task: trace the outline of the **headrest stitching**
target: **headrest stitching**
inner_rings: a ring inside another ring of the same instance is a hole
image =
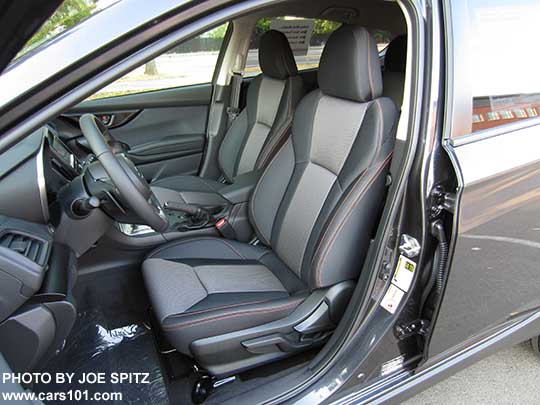
[[[374,99],[374,89],[372,77],[371,53],[370,48],[371,50],[371,36],[367,30],[367,29],[364,30],[366,37],[367,35],[367,47],[368,59],[367,57],[368,63],[368,74],[370,85],[370,99]]]

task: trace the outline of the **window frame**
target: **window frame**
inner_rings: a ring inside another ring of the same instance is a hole
[[[83,102],[90,101],[108,100],[126,96],[150,94],[158,92],[185,88],[197,86],[211,85],[216,83],[223,61],[232,33],[234,24],[233,21],[226,21],[188,38],[163,51],[163,52],[152,59],[141,64],[136,67],[129,72],[113,81],[86,98]],[[171,50],[204,34],[225,24],[227,25],[221,44],[219,48],[215,64],[210,77],[209,81],[188,84],[175,86],[152,89],[123,94],[105,96],[103,97],[94,97],[94,95],[99,94],[103,89],[112,84],[117,82],[131,72],[164,55]]]
[[[257,67],[258,69],[256,73],[247,75],[245,70],[249,51],[253,49],[248,46],[251,44],[251,40],[256,28],[257,23],[261,20],[266,18],[272,20],[280,18],[290,17],[307,20],[323,20],[338,23],[341,25],[344,23],[337,21],[321,18],[313,18],[305,17],[290,15],[278,15],[280,16],[263,17],[259,17],[254,21],[249,38],[247,41],[248,45],[246,56],[243,62],[242,71],[243,77],[248,80],[254,78],[258,75],[262,73],[260,66],[257,61]],[[317,67],[311,67],[303,69],[298,68],[299,73],[315,71],[319,68],[318,64]],[[295,63],[296,61],[296,54],[295,56]],[[318,62],[320,63],[320,57]]]
[[[472,77],[471,32],[472,22],[470,18],[468,0],[444,0],[443,8],[444,20],[447,25],[445,32],[445,45],[446,79],[445,88],[446,98],[444,119],[449,125],[450,130],[446,131],[444,139],[455,147],[465,144],[516,131],[533,126],[540,125],[540,116],[521,119],[489,128],[473,131],[473,93],[471,83]],[[488,121],[487,114],[483,114],[484,121]]]

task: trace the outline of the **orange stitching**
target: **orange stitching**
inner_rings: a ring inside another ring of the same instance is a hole
[[[374,103],[376,104],[378,113],[379,129],[379,134],[376,154],[375,154],[371,163],[373,163],[373,162],[378,155],[382,146],[384,130],[383,131],[384,126],[384,122],[382,118],[382,109],[380,105],[380,101],[378,98]]]
[[[284,309],[294,306],[297,302],[301,301],[301,298],[290,303],[270,309],[253,310],[240,312],[235,313],[224,316],[219,316],[211,318],[201,320],[197,320],[180,325],[167,327],[168,326],[163,326],[164,329],[180,329],[191,326],[197,324],[202,324],[213,321],[226,319],[239,316],[261,313],[270,313],[277,312]]]
[[[379,124],[379,134],[376,152],[373,156],[369,165],[368,168],[371,166],[378,155],[382,146],[383,125],[382,116],[382,110],[379,103],[379,100],[375,100],[374,104],[375,103],[377,107]],[[368,169],[366,169],[352,187],[346,198],[348,198],[353,189],[355,188],[359,181],[361,181],[363,177],[367,172]],[[319,240],[324,240],[324,238],[328,232],[330,225],[325,231],[322,238]],[[313,257],[314,257],[318,254],[322,244],[320,244],[317,249]],[[320,283],[319,275],[317,272],[317,283]],[[321,265],[318,261],[317,266]],[[366,113],[368,108],[371,106],[367,106]],[[331,220],[334,221],[335,217]],[[389,158],[387,157],[385,160]]]
[[[171,244],[168,243],[158,248],[149,254],[148,259],[153,258],[154,255],[158,253],[171,247],[182,245],[193,241],[204,240],[219,240],[219,238],[211,237],[195,237],[191,238],[183,239],[169,243]]]
[[[362,173],[354,183],[352,187],[349,190],[342,203],[346,200],[353,191],[357,185],[363,178],[367,171],[368,170],[364,170]],[[332,220],[328,227],[325,230],[320,240],[323,240],[326,236],[328,232],[329,232],[333,221],[334,221],[337,214],[335,213],[332,218]],[[314,257],[316,257],[318,253],[322,246],[322,244],[319,244],[313,256]]]
[[[365,186],[361,192],[356,198],[353,203],[348,210],[343,219],[338,226],[338,228],[334,231],[330,240],[326,245],[324,253],[318,261],[316,267],[317,268],[316,275],[316,285],[319,286],[321,285],[320,278],[320,269],[326,258],[328,254],[330,248],[333,244],[338,234],[346,222],[351,213],[365,193],[375,180],[380,171],[385,167],[392,153],[390,153],[383,161],[379,167],[376,171],[373,176]],[[335,216],[332,221],[336,218]]]
[[[260,301],[256,301],[241,303],[227,305],[201,310],[183,313],[179,314],[170,315],[166,318],[179,318],[208,312],[222,309],[235,307],[255,304],[268,302],[271,300],[258,300]]]
[[[246,259],[247,258],[243,255],[229,243],[222,239],[214,237],[194,237],[196,238],[185,239],[165,245],[151,253],[148,257],[148,259],[154,258],[153,256],[169,248],[185,244],[191,242],[205,240],[214,240],[220,242],[228,247],[242,259]],[[169,260],[167,259],[161,259],[164,260]]]
[[[367,40],[368,44],[367,43],[368,61],[368,73],[370,85],[371,98],[375,97],[374,96],[374,88],[372,80],[372,76],[371,69],[372,71],[371,62],[371,54],[370,50],[371,46],[371,36],[367,30],[365,30],[365,32],[367,36]]]
[[[290,121],[276,141],[272,146],[269,152],[262,162],[260,167],[265,167],[267,159],[271,157],[274,150],[275,148],[279,146],[283,138],[287,137],[286,136],[289,132],[289,130],[292,126],[292,120],[288,120]]]

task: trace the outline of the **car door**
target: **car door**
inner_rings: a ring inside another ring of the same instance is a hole
[[[448,355],[459,346],[464,347],[525,315],[538,311],[540,307],[540,279],[539,275],[540,249],[540,109],[540,59],[537,52],[531,52],[532,44],[540,33],[537,17],[540,13],[539,2],[528,0],[505,1],[499,0],[451,1],[446,2],[446,14],[451,17],[453,37],[448,38],[449,83],[449,93],[454,97],[446,108],[450,115],[447,148],[460,180],[456,239],[444,296],[434,328],[429,350],[432,357]]]
[[[219,57],[224,41],[227,23],[189,40],[179,45],[107,86],[66,113],[63,118],[75,126],[80,115],[84,113],[93,113],[109,128],[112,135],[118,140],[128,145],[130,158],[149,181],[173,175],[198,173],[204,150],[206,135],[206,127],[212,98],[214,73],[218,65]],[[76,130],[75,135],[68,143],[76,143],[81,148],[86,148],[86,143]]]
[[[4,2],[0,8],[0,74],[4,69],[33,35],[53,12],[59,7],[62,2],[61,0],[45,0],[38,2],[28,1]],[[17,35],[12,34],[17,31]]]

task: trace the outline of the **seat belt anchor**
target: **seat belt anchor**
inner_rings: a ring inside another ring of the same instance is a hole
[[[223,217],[216,221],[215,226],[217,230],[223,237],[227,239],[236,240],[236,233],[232,225],[228,222],[226,218]]]

